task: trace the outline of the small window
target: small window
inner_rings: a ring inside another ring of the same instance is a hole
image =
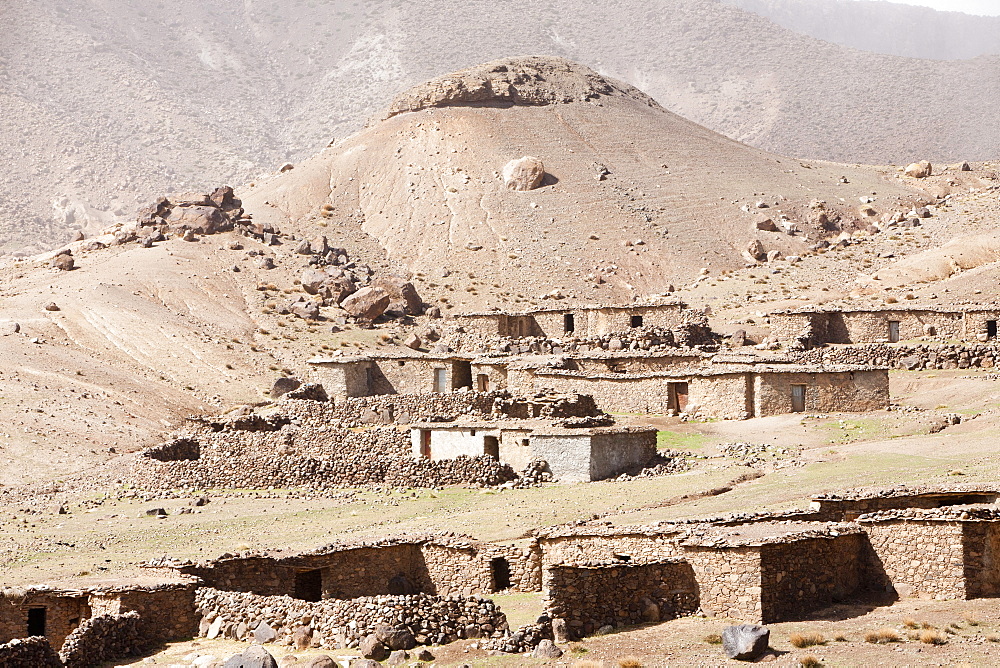
[[[43,607],[39,608],[31,608],[28,610],[27,625],[27,637],[38,636],[46,636],[47,609]]]
[[[993,339],[997,338],[997,320],[991,320],[986,322],[987,331],[987,335],[989,339]]]
[[[401,360],[397,362],[397,363],[399,367],[404,367],[406,362]]]
[[[526,439],[521,439],[521,446],[524,447],[528,447],[529,445],[529,439],[525,438]]]
[[[638,328],[643,326],[643,315],[632,315],[630,319],[630,324],[632,328]]]
[[[435,368],[434,373],[433,392],[438,393],[444,393],[448,391],[447,368]]]
[[[489,392],[489,376],[486,374],[477,374],[477,390],[482,393]]]
[[[575,331],[575,319],[573,314],[564,314],[563,318],[564,322],[564,333],[571,333]]]

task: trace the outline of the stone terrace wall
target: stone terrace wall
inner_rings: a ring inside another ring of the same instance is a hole
[[[60,653],[60,657],[67,668],[91,668],[105,661],[137,655],[148,644],[140,632],[140,615],[134,611],[120,615],[103,615],[90,618],[78,627],[67,639]]]
[[[63,664],[56,653],[52,648],[46,638],[38,636],[24,639],[16,639],[4,644],[0,644],[0,665],[4,668],[62,668]]]
[[[203,617],[202,628],[207,630],[208,622],[220,617],[224,619],[222,634],[227,637],[239,637],[239,629],[251,630],[264,621],[279,633],[279,638],[288,639],[305,618],[311,618],[311,624],[323,648],[356,647],[361,638],[372,633],[378,625],[406,626],[420,645],[451,642],[457,639],[473,637],[499,638],[504,636],[508,629],[506,617],[492,601],[478,597],[417,595],[407,596],[377,596],[341,601],[332,599],[313,603],[282,596],[264,597],[248,593],[226,592],[204,587],[198,590],[197,605]]]
[[[169,641],[193,637],[197,634],[199,620],[194,603],[198,583],[193,582],[185,584],[170,584],[125,590],[94,593],[90,598],[93,616],[108,615],[118,615],[135,611],[140,617],[139,629],[142,637],[146,642]]]
[[[759,549],[750,547],[729,547],[723,548],[692,546],[685,546],[684,557],[692,566],[699,586],[700,607],[708,614],[735,618],[750,623],[764,623],[762,604],[761,558]]]
[[[816,538],[786,543],[767,544],[761,547],[761,593],[762,603],[761,616],[764,623],[801,619],[803,615],[849,597],[863,588],[865,559],[867,542],[861,533],[853,533],[830,538]]]
[[[550,617],[565,619],[570,630],[577,637],[588,636],[607,624],[614,627],[657,622],[695,612],[698,607],[698,588],[690,565],[680,559],[642,564],[619,564],[584,566],[553,566],[546,569],[544,577],[545,607]]]
[[[878,565],[901,597],[928,595],[941,600],[966,598],[968,594],[964,565],[963,531],[961,522],[895,520],[867,522],[862,518],[862,525],[869,538]]]

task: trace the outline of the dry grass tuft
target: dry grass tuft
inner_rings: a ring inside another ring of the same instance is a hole
[[[924,629],[934,629],[935,627],[929,623],[925,621],[921,623],[921,628]]]
[[[925,644],[938,645],[946,644],[947,640],[946,635],[936,630],[925,630],[920,634],[919,641]]]
[[[636,657],[630,656],[618,660],[618,668],[644,668],[644,665],[642,661]]]
[[[817,645],[823,645],[827,642],[823,635],[815,632],[810,632],[806,633],[794,633],[789,636],[789,640],[792,645],[797,648],[804,648]]]
[[[994,634],[990,634],[985,637],[985,639],[989,642],[996,643],[1000,643],[1000,636]]]
[[[579,660],[572,663],[572,668],[604,668],[603,663],[597,661],[589,660]]]
[[[706,635],[703,639],[705,643],[717,645],[722,643],[722,636],[719,634],[713,634]]]
[[[849,642],[848,638],[844,635],[837,635],[834,639],[835,642]]]
[[[980,621],[974,617],[970,615],[966,615],[963,619],[964,619],[965,623],[969,626],[975,627],[980,625]]]
[[[912,618],[906,618],[903,622],[904,627],[911,629],[916,629],[920,628],[920,624]]]
[[[805,655],[798,658],[798,662],[800,666],[807,668],[822,668],[823,665],[819,658],[813,655]]]
[[[896,642],[900,642],[902,637],[893,629],[887,627],[874,631],[870,631],[865,634],[865,641],[869,643],[878,644],[884,644]]]

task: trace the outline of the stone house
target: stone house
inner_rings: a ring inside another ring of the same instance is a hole
[[[453,318],[468,331],[487,336],[514,337],[534,336],[554,339],[568,336],[583,337],[601,336],[643,327],[657,327],[668,329],[681,325],[686,305],[680,301],[662,301],[657,303],[608,306],[588,306],[539,309],[515,313],[489,312],[458,314]]]
[[[821,308],[808,308],[780,311],[770,314],[771,337],[782,342],[805,338],[813,345],[869,343],[891,343],[928,337],[965,341],[989,341],[997,338],[997,324],[1000,319],[1000,307],[977,306],[936,308],[896,306],[892,308],[856,308],[840,310]]]
[[[546,420],[506,420],[490,422],[461,421],[445,423],[419,423],[411,425],[412,451],[414,457],[438,460],[489,455],[517,470],[523,470],[534,459],[544,460],[555,479],[564,482],[586,482],[605,479],[642,468],[652,460],[656,453],[656,432],[655,428],[614,426],[581,428],[564,427]]]
[[[350,397],[359,397],[394,394],[417,394],[453,392],[465,388],[472,389],[471,358],[451,355],[427,354],[384,353],[376,356],[334,356],[313,358],[308,361],[312,368],[312,376],[323,385],[330,397],[339,400]],[[484,392],[497,388],[483,387],[478,390]]]

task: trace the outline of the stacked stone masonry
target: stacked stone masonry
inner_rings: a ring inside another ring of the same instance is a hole
[[[60,657],[66,668],[91,668],[106,661],[128,657],[136,655],[149,645],[148,640],[142,636],[140,616],[135,611],[118,615],[103,615],[92,617],[81,624],[67,639],[60,653]]]
[[[0,665],[4,668],[62,668],[63,664],[59,657],[50,645],[48,640],[42,636],[15,639],[0,645]]]

